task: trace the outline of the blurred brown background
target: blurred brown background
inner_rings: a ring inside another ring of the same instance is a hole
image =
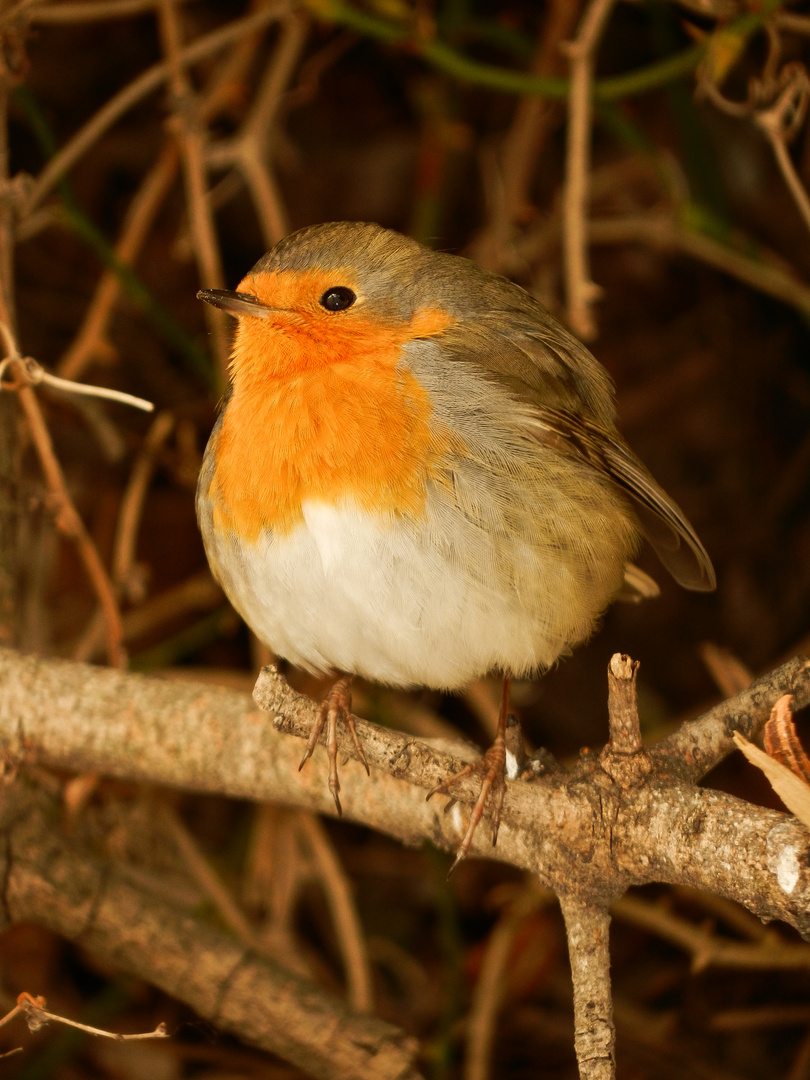
[[[214,326],[194,295],[200,287],[233,287],[273,240],[293,228],[328,219],[374,220],[510,275],[566,320],[561,209],[566,173],[566,62],[559,45],[574,36],[584,9],[573,2],[281,4],[91,2],[5,4],[0,19],[8,95],[9,201],[17,220],[14,277],[19,348],[55,372],[154,400],[159,418],[45,391],[39,395],[69,491],[113,580],[121,610],[129,666],[146,672],[178,668],[248,686],[262,657],[208,576],[192,507],[196,474],[221,392],[228,325]],[[616,381],[621,428],[632,446],[689,516],[715,563],[719,589],[711,596],[682,593],[645,551],[640,563],[662,586],[659,600],[612,608],[591,641],[544,678],[514,692],[527,740],[565,759],[605,739],[606,661],[618,649],[641,660],[642,718],[652,739],[721,694],[701,651],[706,642],[727,650],[756,673],[807,647],[810,630],[810,285],[809,231],[758,119],[796,85],[784,123],[795,128],[789,151],[801,184],[810,184],[810,144],[803,118],[810,18],[798,4],[747,7],[734,1],[681,5],[652,1],[614,7],[599,47],[591,164],[592,278],[602,288],[592,349]],[[411,851],[346,825],[328,825],[377,956],[377,1010],[424,1040],[426,1076],[460,1077],[471,990],[499,912],[523,888],[517,875],[497,865],[467,863],[447,886],[443,855]],[[620,921],[614,938],[621,1077],[810,1077],[810,986],[804,973],[689,972],[689,957]],[[169,1017],[177,1036],[129,1064],[93,1044],[50,1030],[26,1039],[26,1053],[4,1066],[15,1077],[300,1075],[211,1031],[147,987],[136,986],[33,928],[15,930],[0,943],[4,993],[42,992],[72,1014],[93,1013],[117,1029]],[[109,637],[75,546],[59,535],[36,457],[20,425],[20,550],[15,641],[27,651],[105,662]],[[568,974],[557,912],[541,905],[524,923],[497,1033],[492,1077],[574,1076]],[[454,723],[478,743],[487,741],[485,714],[496,686],[456,699],[360,687],[357,713],[393,725]],[[257,843],[253,808],[188,799],[177,808],[236,893],[245,889]],[[301,893],[293,929],[319,980],[339,991],[341,978],[322,897],[313,886]],[[128,86],[133,97],[51,180],[45,171]],[[716,783],[757,802],[774,800],[737,759],[726,762]],[[547,95],[492,86],[491,72],[539,73]],[[729,933],[729,915],[682,896],[664,901]],[[182,53],[230,26],[231,40],[183,65]],[[137,804],[138,792],[100,789],[93,797]],[[316,695],[318,684],[290,671],[291,682]],[[268,917],[255,895],[246,902],[257,919]],[[163,64],[144,94],[137,81]],[[666,77],[671,58],[683,59],[676,77]],[[615,77],[638,74],[626,93]],[[4,425],[18,415],[5,400]]]

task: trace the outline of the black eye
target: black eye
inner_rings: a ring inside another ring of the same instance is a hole
[[[346,287],[338,286],[329,289],[320,297],[319,304],[329,311],[340,311],[348,308],[356,301],[356,294],[350,289]]]

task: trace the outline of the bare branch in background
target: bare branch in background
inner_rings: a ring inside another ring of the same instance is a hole
[[[585,341],[592,339],[596,331],[591,309],[601,290],[591,279],[587,249],[588,180],[590,171],[590,156],[593,70],[595,63],[595,53],[614,4],[615,0],[592,0],[581,21],[576,39],[566,46],[570,64],[571,80],[568,103],[568,132],[566,174],[563,203],[564,260],[567,298],[567,319],[573,331]]]

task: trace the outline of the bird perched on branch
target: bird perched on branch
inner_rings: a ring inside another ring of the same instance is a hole
[[[460,257],[439,253],[375,224],[344,222],[307,227],[283,239],[254,266],[235,291],[203,290],[198,296],[237,318],[229,394],[207,445],[196,498],[199,522],[212,572],[249,626],[276,654],[309,671],[341,674],[319,712],[302,764],[327,725],[331,788],[339,811],[336,728],[341,719],[348,724],[365,764],[350,715],[349,677],[355,675],[394,686],[455,690],[494,670],[505,678],[496,741],[474,769],[482,775],[481,794],[458,856],[465,854],[490,791],[495,836],[503,796],[504,738],[508,709],[508,679],[541,672],[591,633],[600,615],[623,588],[643,533],[677,582],[689,589],[711,590],[716,582],[710,560],[689,522],[625,444],[615,427],[614,398],[609,376],[587,349],[522,288]],[[451,778],[434,791],[448,791],[457,777]]]

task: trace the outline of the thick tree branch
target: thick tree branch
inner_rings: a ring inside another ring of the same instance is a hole
[[[3,913],[6,923],[33,921],[78,944],[107,963],[145,979],[191,1006],[204,1018],[252,1044],[276,1054],[322,1080],[419,1080],[412,1063],[418,1045],[389,1023],[356,1011],[265,957],[259,957],[238,940],[132,883],[119,869],[93,857],[65,837],[58,824],[59,808],[44,793],[18,781],[0,794],[0,826],[5,838],[0,860],[0,879],[3,883]]]
[[[699,781],[733,749],[733,732],[737,730],[750,740],[754,739],[764,726],[776,701],[784,694],[795,694],[795,708],[801,709],[810,703],[810,661],[802,657],[797,657],[757,680],[740,693],[726,700],[696,719],[683,723],[674,734],[651,749],[655,764],[685,780]]]
[[[755,807],[725,794],[696,787],[669,771],[678,736],[653,751],[667,760],[663,783],[654,770],[645,782],[625,788],[610,778],[593,754],[572,773],[563,772],[532,782],[509,782],[496,849],[480,829],[472,852],[528,869],[560,895],[575,893],[584,904],[605,904],[633,885],[658,881],[686,884],[737,900],[762,918],[779,918],[810,934],[810,881],[806,831],[792,816]],[[203,686],[131,675],[63,661],[43,660],[0,649],[0,748],[7,761],[21,766],[28,762],[246,798],[335,812],[320,760],[297,773],[300,746],[273,728],[246,695]],[[459,760],[413,738],[357,720],[372,773],[369,779],[359,767],[346,766],[341,777],[345,816],[414,845],[428,840],[448,850],[457,847],[465,825],[457,806],[451,815],[424,801],[425,792],[460,765]],[[750,732],[744,709],[760,709],[763,722],[776,698],[790,689],[799,708],[810,700],[810,676],[805,662],[792,661],[744,694],[738,719],[733,699],[691,726],[690,733],[732,723]],[[264,702],[278,725],[304,735],[316,707],[266,668]],[[459,789],[459,800],[474,802],[475,791]],[[699,748],[718,743],[702,735]]]

